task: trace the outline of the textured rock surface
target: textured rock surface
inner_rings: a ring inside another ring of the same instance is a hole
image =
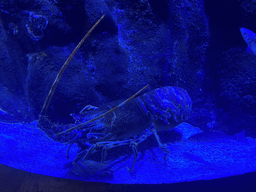
[[[102,1],[81,0],[64,2],[47,0],[15,1],[10,0],[1,2],[2,34],[2,56],[4,63],[1,67],[2,98],[0,108],[15,117],[22,119],[36,119],[56,75],[70,53],[83,36],[102,14],[107,15],[74,57],[64,73],[48,110],[51,120],[62,122],[70,122],[69,113],[78,112],[87,104],[99,106],[107,102],[128,97],[140,89],[146,84],[150,84],[150,90],[168,85],[181,87],[188,91],[193,100],[194,112],[190,122],[204,130],[221,129],[231,133],[245,129],[241,126],[245,121],[249,134],[254,133],[252,129],[254,122],[254,96],[253,88],[254,80],[253,63],[248,70],[246,64],[254,61],[250,55],[240,55],[241,49],[233,50],[226,55],[222,53],[232,48],[245,45],[239,31],[243,21],[247,23],[245,27],[254,30],[251,24],[254,17],[252,6],[249,10],[247,1],[237,2],[229,6],[229,0],[217,12],[212,11],[219,7],[220,1],[215,2],[198,0],[183,1],[165,1],[141,0],[124,1],[120,0]]]
[[[153,1],[136,1],[128,2],[120,1],[84,0],[64,2],[58,1],[42,1],[36,0],[27,2],[19,1],[15,3],[11,1],[3,3],[1,16],[4,22],[4,32],[8,32],[8,38],[16,40],[17,45],[22,47],[20,55],[15,58],[23,62],[23,70],[27,68],[20,80],[27,83],[23,87],[23,96],[29,100],[30,106],[36,117],[39,113],[44,100],[57,73],[77,42],[81,39],[87,30],[105,13],[105,17],[70,63],[61,80],[49,109],[49,115],[56,120],[62,121],[68,117],[71,112],[78,112],[86,105],[90,104],[98,106],[105,102],[128,97],[148,83],[152,89],[168,85],[184,87],[195,99],[203,82],[203,75],[202,66],[205,60],[205,52],[209,36],[207,22],[205,18],[203,5],[203,1],[174,1],[169,4],[161,1],[161,6],[166,7],[163,16]]]

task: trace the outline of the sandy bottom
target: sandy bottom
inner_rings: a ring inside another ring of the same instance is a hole
[[[163,135],[159,134],[162,140],[167,142],[168,148],[170,152],[164,160],[165,153],[161,151],[156,142],[154,136],[152,136],[138,146],[139,155],[132,174],[126,169],[132,165],[133,157],[132,149],[128,146],[111,149],[109,151],[104,165],[100,163],[100,153],[93,154],[89,159],[75,165],[72,164],[78,149],[75,145],[70,149],[70,161],[66,157],[66,151],[68,147],[63,144],[55,142],[48,138],[41,130],[37,128],[37,121],[30,124],[24,124],[18,123],[12,124],[0,123],[1,134],[0,135],[0,163],[19,169],[35,173],[52,176],[72,179],[76,179],[88,181],[113,183],[122,184],[132,184],[136,183],[141,184],[173,183],[198,180],[206,180],[242,174],[256,170],[256,141],[251,138],[247,138],[248,142],[241,142],[234,140],[228,140],[224,142],[190,142],[186,140],[190,135],[198,132],[198,129],[186,123],[183,123],[173,130],[169,131]],[[172,137],[171,141],[166,137]]]

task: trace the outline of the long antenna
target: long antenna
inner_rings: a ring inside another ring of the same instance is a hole
[[[64,71],[71,60],[77,51],[81,46],[86,39],[91,33],[95,28],[101,21],[104,17],[106,15],[103,15],[92,27],[86,34],[78,44],[71,54],[70,55],[66,61],[63,65],[56,77],[53,83],[45,101],[40,113],[39,118],[41,115],[45,115],[49,106],[50,103],[53,95],[55,91],[61,77]]]
[[[83,123],[77,125],[61,132],[56,134],[55,136],[59,136],[60,135],[71,131],[75,129],[79,128],[92,122],[97,120],[110,113],[114,111],[125,104],[129,101],[135,97],[150,85],[147,85],[145,86],[140,90],[129,98],[124,101],[115,107],[104,113],[90,120]]]

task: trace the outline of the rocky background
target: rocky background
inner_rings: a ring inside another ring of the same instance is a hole
[[[52,0],[0,0],[0,95],[1,121],[18,121],[29,122],[37,119],[50,88],[60,68],[83,36],[102,15],[107,15],[82,46],[69,64],[60,81],[48,110],[49,117],[56,122],[68,123],[73,122],[70,113],[79,112],[84,106],[89,105],[99,106],[107,102],[119,99],[126,99],[147,84],[153,89],[164,86],[179,86],[188,91],[193,101],[193,114],[189,122],[203,130],[221,130],[231,134],[245,130],[247,135],[256,136],[255,122],[256,94],[255,84],[256,76],[255,55],[245,52],[246,44],[243,40],[239,28],[244,27],[256,32],[255,17],[256,1],[248,0],[234,2],[230,0],[224,2],[219,0],[171,0],[72,0],[68,1]]]

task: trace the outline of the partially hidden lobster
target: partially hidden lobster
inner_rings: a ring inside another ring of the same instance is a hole
[[[134,159],[130,171],[133,170],[138,154],[137,145],[143,141],[153,133],[161,149],[168,155],[168,151],[165,145],[161,143],[159,136],[157,134],[158,131],[168,130],[188,119],[191,112],[192,104],[191,98],[183,88],[168,86],[156,89],[134,98],[125,104],[110,113],[107,113],[121,102],[120,100],[109,103],[97,108],[89,105],[84,108],[79,114],[71,114],[77,122],[74,126],[63,128],[61,132],[58,133],[54,136],[59,140],[70,140],[67,142],[72,144],[76,143],[81,150],[77,155],[75,162],[83,160],[91,154],[102,148],[101,161],[103,163],[109,149],[120,146],[127,145],[131,146],[134,154]],[[107,114],[93,121],[91,121],[102,114]]]
[[[160,147],[167,155],[168,151],[166,145],[161,143],[160,139],[157,133],[159,131],[168,130],[188,119],[191,112],[192,104],[191,98],[185,90],[181,88],[168,86],[156,89],[139,96],[136,96],[145,89],[148,85],[132,96],[123,102],[119,100],[104,105],[100,107],[94,107],[90,105],[86,106],[79,114],[71,114],[76,121],[76,124],[66,125],[59,125],[51,123],[46,114],[49,104],[60,78],[71,59],[86,38],[97,25],[104,17],[103,15],[101,18],[84,37],[66,61],[58,74],[47,97],[41,112],[38,123],[40,128],[49,136],[55,140],[61,142],[69,143],[70,145],[67,151],[67,158],[70,147],[75,143],[81,149],[78,153],[74,162],[82,161],[91,154],[101,149],[101,161],[103,164],[107,154],[107,150],[116,147],[126,145],[131,146],[134,154],[134,159],[130,169],[128,170],[133,171],[138,154],[137,145],[149,137],[153,133]]]

